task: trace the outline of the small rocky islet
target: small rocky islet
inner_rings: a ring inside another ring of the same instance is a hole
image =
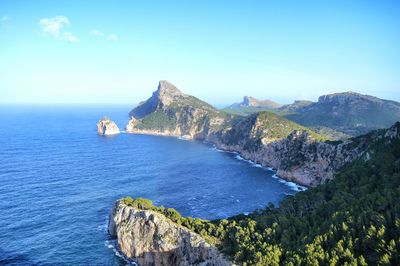
[[[192,96],[184,94],[168,81],[160,81],[158,88],[149,99],[141,103],[129,113],[130,119],[126,127],[127,133],[173,136],[182,138],[206,140],[216,145],[219,149],[237,152],[244,158],[275,169],[280,177],[306,186],[326,189],[326,185],[338,183],[346,167],[364,163],[366,168],[374,167],[367,163],[377,160],[379,145],[399,145],[400,137],[399,123],[387,129],[378,130],[351,138],[330,140],[328,136],[319,131],[294,122],[274,112],[264,110],[245,116],[241,116],[216,109],[210,105]],[[130,199],[117,201],[110,216],[109,233],[118,240],[118,246],[124,255],[144,265],[227,265],[246,262],[264,265],[273,262],[292,261],[294,254],[305,255],[302,251],[287,254],[282,258],[282,247],[275,249],[272,244],[266,253],[239,254],[246,251],[246,247],[238,247],[233,251],[223,245],[234,245],[235,240],[226,239],[216,228],[229,232],[239,223],[239,228],[249,228],[247,223],[252,220],[257,221],[262,217],[270,217],[270,212],[277,211],[272,207],[267,207],[268,214],[255,212],[248,218],[240,216],[213,222],[198,219],[180,218],[170,214],[176,210],[157,207],[150,204],[137,204],[142,201]],[[358,101],[363,106],[379,103],[380,99],[353,93],[326,95],[313,107],[300,104],[301,108],[316,108],[321,104],[334,104],[336,109],[338,104],[346,105],[350,102]],[[108,119],[103,119],[98,122],[99,135],[119,134],[119,130],[115,123]],[[273,104],[269,101],[260,102],[248,97],[244,99],[244,105],[256,106],[260,104],[270,109],[292,109],[297,107]],[[400,118],[396,103],[391,102],[392,118],[385,123],[394,122]],[[364,261],[363,251],[358,251],[353,259],[360,264]],[[347,126],[345,133],[354,132]],[[284,200],[282,209],[285,209],[285,203],[291,200]],[[311,189],[305,193],[318,193]],[[340,124],[331,130],[341,129]],[[263,250],[255,244],[254,249]],[[333,258],[325,258],[328,263]],[[286,252],[292,252],[285,246]],[[366,258],[370,261],[377,261],[374,259]]]
[[[120,131],[118,127],[114,121],[107,117],[104,117],[98,121],[97,126],[97,130],[99,135],[115,135],[120,133]]]

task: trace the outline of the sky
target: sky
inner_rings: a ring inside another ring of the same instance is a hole
[[[288,104],[296,100],[317,100],[318,96],[332,92],[354,91],[400,102],[400,1],[377,0],[293,1],[286,0],[240,1],[89,1],[34,1],[0,0],[0,104],[18,103],[57,104],[79,103],[98,104],[132,104],[148,98],[157,87],[159,80],[168,80],[184,92],[193,95],[216,105],[223,105],[240,101],[244,94]]]

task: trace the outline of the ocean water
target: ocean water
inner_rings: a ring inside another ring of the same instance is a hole
[[[0,106],[0,264],[13,265],[127,265],[126,261],[120,257],[107,233],[108,215],[115,200],[125,196],[150,198],[157,204],[175,208],[184,215],[209,219],[221,218],[262,208],[269,202],[278,203],[283,197],[296,193],[298,186],[279,180],[272,171],[246,161],[236,154],[221,152],[206,143],[181,140],[176,138],[126,134],[109,137],[97,136],[95,124],[103,115],[109,115],[122,129],[127,121],[127,114],[132,106]]]

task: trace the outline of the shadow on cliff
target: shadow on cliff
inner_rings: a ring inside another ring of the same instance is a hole
[[[206,262],[205,265],[222,266],[231,265],[227,259],[220,254],[218,255],[215,253],[217,249],[210,247],[191,247],[190,253],[182,254],[182,249],[177,248],[169,251],[149,252],[145,252],[142,257],[134,258],[125,257],[128,261],[133,262],[140,266],[165,266],[188,265],[197,265]],[[122,254],[121,250],[118,247],[118,251]],[[210,256],[210,254],[214,254],[217,256]],[[207,254],[209,255],[207,258]]]

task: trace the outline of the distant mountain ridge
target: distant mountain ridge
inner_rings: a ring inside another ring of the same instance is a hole
[[[353,136],[364,134],[372,130],[388,127],[400,120],[400,103],[394,101],[381,99],[373,96],[365,95],[353,92],[344,92],[325,95],[319,97],[318,101],[304,106],[300,106],[292,108],[293,112],[285,115],[286,118],[308,127],[325,127]],[[290,109],[290,105],[282,108]]]
[[[227,107],[228,108],[247,107],[261,107],[265,108],[274,109],[278,108],[283,105],[268,99],[264,100],[260,100],[250,96],[244,96],[243,99],[243,101],[239,103],[235,103]]]
[[[372,130],[389,127],[394,123],[400,120],[400,103],[354,92],[343,92],[324,95],[320,96],[317,102],[307,101],[295,101],[294,103],[279,106],[266,104],[265,106],[254,104],[245,104],[245,102],[234,104],[224,109],[227,112],[239,115],[247,115],[264,110],[268,110],[304,126],[309,127],[322,134],[330,135],[332,138],[341,139],[351,136],[355,136],[366,133]],[[250,100],[255,98],[248,97]]]

